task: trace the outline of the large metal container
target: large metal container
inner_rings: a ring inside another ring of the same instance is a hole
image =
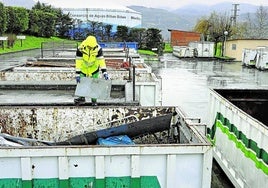
[[[243,49],[242,56],[242,65],[248,66],[252,66],[260,70],[267,70],[268,68],[268,48],[266,47],[259,47],[256,49]]]
[[[264,187],[268,185],[268,130],[267,126],[268,120],[266,113],[268,109],[268,90],[243,90],[239,89],[219,90],[215,90],[211,89],[209,99],[209,122],[208,129],[210,138],[216,146],[213,149],[213,155],[233,184],[237,187],[245,187],[249,188],[254,187]]]
[[[207,188],[211,185],[212,151],[212,147],[204,135],[206,126],[200,123],[198,119],[191,118],[187,118],[180,109],[173,107],[132,107],[126,106],[118,107],[88,107],[58,106],[3,106],[0,107],[0,119],[2,132],[8,133],[15,136],[30,137],[36,139],[52,141],[59,141],[89,131],[101,129],[129,122],[134,120],[139,121],[172,113],[173,115],[169,123],[172,128],[175,124],[178,127],[179,139],[177,143],[140,143],[133,145],[104,146],[96,145],[54,146],[0,147],[0,187],[6,188],[27,187],[55,187],[68,188],[95,187],[99,188],[132,187],[142,188],[146,187],[160,188],[187,187],[194,188],[198,187]],[[151,139],[158,135],[158,137],[163,139],[169,134],[162,132],[155,135]]]
[[[173,52],[172,52],[174,56],[181,58],[190,57],[194,57],[194,48],[186,46],[173,46]]]
[[[197,41],[193,42],[189,42],[189,47],[195,48],[196,52],[195,56],[198,57],[214,57],[215,45],[215,43],[214,42],[202,41]]]
[[[254,66],[256,65],[257,51],[256,49],[243,49],[242,56],[242,62],[241,60],[242,65],[247,66]]]
[[[71,88],[65,93],[69,93],[70,96],[73,95],[75,86],[76,86],[75,79],[75,72],[74,68],[68,67],[15,67],[10,71],[0,72],[0,87],[4,88],[5,85],[12,86],[14,90],[15,87],[20,88],[27,90],[27,88],[40,88],[41,85],[46,85],[47,88],[51,88],[54,84],[54,86],[64,86]],[[156,77],[153,73],[145,71],[147,67],[140,69],[138,66],[135,70],[136,74],[133,74],[133,70],[130,72],[126,70],[108,70],[110,77],[112,81],[112,88],[119,87],[123,89],[124,95],[123,102],[137,101],[143,106],[151,106],[155,105],[157,106],[162,105],[162,98],[161,93],[162,87],[161,78]],[[112,98],[108,100],[115,100]]]
[[[258,55],[256,61],[256,65],[255,65],[257,69],[263,70],[267,70],[268,68],[268,47],[264,48],[261,48],[257,49]]]

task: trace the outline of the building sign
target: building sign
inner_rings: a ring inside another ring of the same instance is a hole
[[[117,15],[105,14],[107,15],[103,14],[87,14],[89,15],[85,14],[71,14],[72,17],[78,17],[83,18],[81,17],[87,18],[85,17],[92,18],[107,18],[122,19],[127,19],[127,16],[121,15]],[[130,16],[131,19],[140,20],[141,20],[141,17],[135,16]]]
[[[92,9],[76,9],[66,8],[68,9],[63,9],[63,12],[68,14],[69,13],[72,18],[81,20],[83,22],[93,21],[96,22],[102,22],[108,24],[120,25],[124,25],[128,27],[136,27],[141,25],[142,16],[140,13],[136,12],[117,10],[119,11],[114,10],[110,10]]]

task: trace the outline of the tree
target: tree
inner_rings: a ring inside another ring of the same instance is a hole
[[[110,41],[111,37],[112,25],[108,24],[104,26],[105,35],[106,37],[106,41]]]
[[[94,21],[88,21],[89,27],[89,32],[91,33],[88,33],[96,36],[97,35],[97,31],[99,28],[99,23]]]
[[[230,36],[232,35],[231,18],[226,13],[222,14],[218,14],[215,12],[213,12],[208,19],[209,25],[208,34],[209,32],[210,39],[215,42],[223,41],[225,36],[224,37],[224,32],[226,31],[228,32],[228,36]]]
[[[69,31],[73,26],[73,24],[72,19],[71,19],[69,14],[63,14],[61,10],[60,13],[56,16],[58,16],[56,23],[56,32],[57,36],[62,37],[69,37]]]
[[[41,3],[38,1],[32,8],[32,10],[39,10],[45,12],[50,13],[54,15],[60,15],[61,13],[61,9],[59,8],[54,8],[50,5],[44,4],[46,3]]]
[[[250,25],[249,27],[248,23],[244,22],[238,22],[235,27],[232,28],[232,32],[233,32],[232,38],[237,38],[239,39],[244,38],[248,38],[250,36],[249,31],[250,33],[249,29]]]
[[[40,33],[42,37],[46,37],[48,38],[52,36],[55,36],[55,25],[56,25],[55,23],[56,17],[55,15],[50,13],[45,12],[44,11],[43,16],[40,20],[43,26],[41,27],[40,32]]]
[[[130,30],[129,35],[129,39],[130,41],[134,41],[138,43],[138,47],[139,49],[146,48],[146,44],[144,38],[145,40],[146,30],[145,28],[133,28],[131,29]]]
[[[125,42],[129,41],[128,38],[128,32],[129,30],[127,26],[124,26],[120,25],[118,26],[117,26],[116,41],[127,41]]]
[[[247,22],[246,20],[245,25],[247,25],[247,30],[248,32],[244,34],[244,37],[249,39],[251,38],[255,39],[253,38],[258,38],[257,34],[256,36],[256,30],[255,25],[254,21],[255,23],[255,18],[252,16],[251,15],[249,12],[247,15]]]
[[[68,36],[68,32],[72,24],[72,20],[68,14],[63,14],[61,9],[54,8],[50,5],[47,5],[38,1],[33,7],[31,11],[31,15],[30,17],[34,19],[30,21],[30,33],[35,33],[36,36],[50,37],[54,35],[57,27],[57,35],[58,35],[62,37],[66,37]],[[42,16],[40,17],[36,17],[37,15]]]
[[[161,34],[161,30],[154,28],[148,28],[146,32],[146,38],[145,36],[146,44],[146,49],[151,50],[156,48],[157,50],[157,54],[161,55],[163,53],[164,45],[163,39]]]
[[[205,18],[205,17],[199,20],[198,21],[194,28],[194,31],[202,33],[208,40],[216,42],[216,43],[224,40],[224,31],[227,31],[229,37],[233,34],[232,30],[231,21],[231,17],[225,13],[221,14],[220,13],[212,12],[208,18]]]
[[[33,35],[36,36],[45,37],[49,37],[54,36],[55,32],[55,17],[53,14],[41,11],[41,10],[34,9],[30,11],[30,17],[29,28],[28,32]]]
[[[0,31],[0,35],[1,35],[6,31],[7,27],[7,22],[6,11],[4,6],[3,3],[0,2],[0,26],[1,24]]]
[[[267,33],[268,25],[268,10],[262,6],[261,6],[257,9],[256,14],[256,22],[255,27],[256,25],[256,30],[257,38],[267,38],[268,31]]]
[[[31,10],[29,13],[29,27],[27,32],[31,35],[38,36],[39,36],[40,24],[39,26],[40,21],[39,23],[40,18],[43,14],[43,12],[39,10]]]
[[[29,19],[29,15],[27,9],[26,9],[22,7],[6,7],[7,19],[7,28],[6,32],[12,33],[14,34],[18,34],[23,32],[27,30],[28,28]]]
[[[244,22],[239,22],[239,23],[237,26],[237,27],[232,28],[234,38],[256,39],[258,39],[267,38],[268,32],[268,9],[262,6],[261,6],[256,10],[255,14],[246,13],[246,18]]]
[[[210,25],[209,20],[204,17],[204,18],[199,19],[197,22],[197,23],[194,28],[194,31],[202,34],[204,38],[205,41],[209,40],[209,31]]]

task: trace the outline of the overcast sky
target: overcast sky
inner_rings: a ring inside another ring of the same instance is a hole
[[[247,3],[259,6],[261,5],[266,6],[268,6],[268,0],[112,0],[99,0],[95,1],[91,0],[84,0],[86,1],[99,2],[100,6],[106,3],[109,4],[114,3],[125,6],[136,5],[154,8],[165,8],[173,10],[181,7],[183,6],[196,4],[195,5],[201,4],[204,5],[213,5],[219,3],[226,2],[230,2],[230,4],[237,3]],[[75,2],[75,0],[38,0],[41,1],[50,2],[61,1],[65,3]]]

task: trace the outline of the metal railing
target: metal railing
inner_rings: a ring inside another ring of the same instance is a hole
[[[50,57],[57,58],[75,58],[76,52],[77,46],[78,48],[78,43],[71,41],[64,41],[62,42],[45,42],[41,43],[41,58],[52,58]]]

